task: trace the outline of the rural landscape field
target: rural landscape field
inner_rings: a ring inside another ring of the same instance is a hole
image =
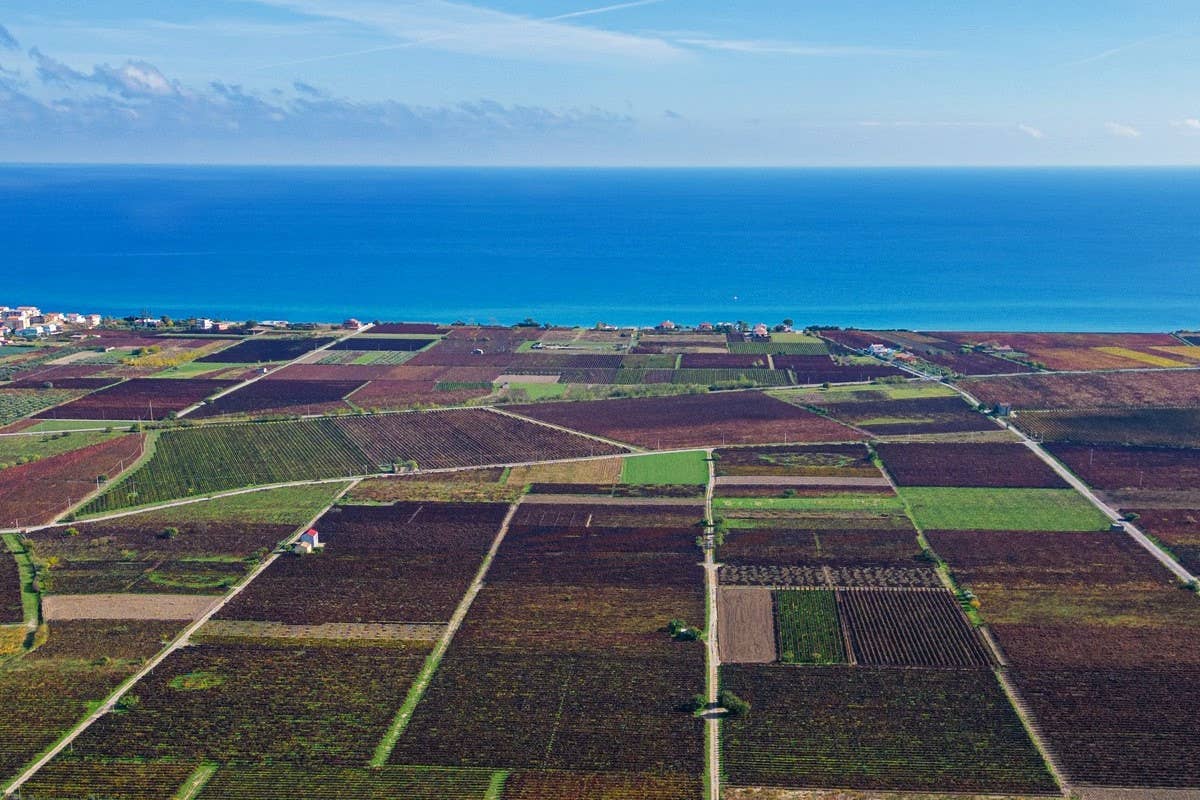
[[[960,332],[733,325],[567,328],[528,322],[515,326],[389,322],[206,328],[116,322],[0,346],[0,791],[20,800],[713,800],[1200,799],[1200,648],[1200,334]]]

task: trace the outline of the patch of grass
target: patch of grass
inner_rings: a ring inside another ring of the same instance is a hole
[[[102,430],[109,427],[116,431],[127,430],[131,425],[142,424],[133,420],[120,421],[98,420],[44,420],[31,427],[24,432],[48,432],[71,431],[94,429]]]
[[[532,401],[559,398],[566,393],[567,388],[566,384],[552,383],[509,383],[509,391],[521,391]]]
[[[239,494],[184,505],[152,510],[154,517],[165,522],[246,522],[300,525],[311,519],[340,492],[346,483],[332,483],[280,488]]]
[[[846,402],[853,402],[859,400],[879,400],[881,395],[893,400],[934,398],[953,396],[958,393],[952,388],[938,382],[905,382],[903,383],[878,383],[834,386],[828,389],[822,388],[809,388],[772,390],[768,393],[785,400],[818,404]]]
[[[707,483],[708,477],[707,455],[705,451],[698,450],[675,453],[663,453],[625,458],[621,469],[621,482],[628,484],[655,485],[702,485]]]
[[[1110,521],[1083,497],[1071,489],[955,488],[931,487],[907,487],[899,490],[919,527],[928,530],[1009,530],[1076,531],[1105,530]]]
[[[180,691],[202,691],[217,688],[225,683],[226,677],[218,673],[206,671],[197,671],[173,677],[169,683],[170,688]]]
[[[816,497],[774,498],[714,498],[713,509],[730,511],[741,510],[771,511],[776,510],[817,511],[901,511],[904,507],[902,501],[893,494],[865,493],[839,493]]]
[[[115,431],[108,433],[96,431],[78,433],[71,435],[48,435],[44,436],[26,435],[0,437],[0,469],[19,463],[45,458],[64,453],[102,442],[119,434]]]
[[[246,369],[259,366],[254,364],[206,363],[198,363],[193,361],[181,363],[167,368],[153,375],[156,378],[184,379],[205,375],[214,376],[209,373],[227,372],[235,368]]]

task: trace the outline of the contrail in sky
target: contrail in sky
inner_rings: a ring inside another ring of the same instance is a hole
[[[441,40],[455,38],[455,34],[439,34],[421,39],[390,45],[271,64],[256,68],[260,70],[299,65],[361,55],[406,49]],[[628,2],[571,12],[543,18],[513,19],[512,25],[553,22],[580,17],[596,15],[624,9],[661,3],[667,0],[632,0]]]

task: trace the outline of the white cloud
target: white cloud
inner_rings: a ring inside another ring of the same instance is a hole
[[[1046,134],[1039,128],[1023,123],[1017,126],[1017,129],[1021,132],[1035,139],[1042,139],[1046,138]]]
[[[1132,139],[1141,137],[1141,131],[1134,127],[1125,124],[1114,122],[1106,122],[1105,129],[1112,135],[1121,138],[1127,138]]]
[[[349,22],[399,40],[396,44],[362,50],[318,56],[288,64],[303,63],[418,47],[427,47],[478,56],[560,62],[570,62],[617,58],[656,62],[674,59],[684,54],[680,48],[658,37],[637,35],[563,22],[566,18],[598,14],[631,6],[625,3],[543,19],[539,19],[446,0],[403,0],[399,3],[379,0],[257,0],[264,4],[288,9],[308,16]]]
[[[1186,118],[1186,119],[1173,123],[1176,127],[1180,127],[1191,130],[1200,131],[1200,119],[1194,118]]]
[[[851,45],[834,45],[766,40],[723,39],[704,36],[691,36],[675,39],[680,44],[712,50],[765,55],[786,55],[810,57],[925,57],[941,55],[941,51],[904,48]]]

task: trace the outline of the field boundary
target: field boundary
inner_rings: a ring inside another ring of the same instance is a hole
[[[402,704],[377,747],[369,763],[369,767],[381,767],[386,765],[390,756],[433,678],[458,629],[461,625],[475,598],[482,588],[484,579],[507,533],[511,523],[520,505],[522,498],[518,498],[510,507],[500,526],[496,535],[475,576],[447,625],[444,632],[426,659],[420,672],[414,680]]]
[[[200,617],[188,625],[165,647],[149,660],[136,672],[119,685],[96,710],[79,722],[52,746],[22,771],[3,788],[3,797],[8,798],[43,767],[69,746],[89,727],[112,710],[123,696],[175,651],[189,644],[190,637],[273,563],[284,552],[284,548],[277,548],[228,592],[215,600],[211,607]],[[309,521],[297,527],[291,537],[286,540],[285,545],[297,540],[303,532],[314,525],[357,481],[350,481],[336,496]]]

